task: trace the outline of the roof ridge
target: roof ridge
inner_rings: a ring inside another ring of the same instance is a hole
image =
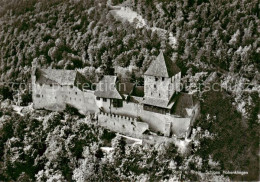
[[[180,70],[178,66],[172,60],[167,57],[165,59],[165,57],[162,50],[161,49],[160,53],[155,60],[153,60],[146,72],[143,74],[147,75],[163,77],[171,77],[176,74],[180,72]]]

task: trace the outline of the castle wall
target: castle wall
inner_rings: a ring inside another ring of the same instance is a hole
[[[117,132],[133,136],[137,136],[144,132],[148,128],[153,131],[162,133],[166,136],[175,135],[178,137],[183,137],[191,130],[190,124],[192,124],[197,116],[197,112],[190,118],[179,118],[175,116],[156,113],[143,110],[143,105],[135,103],[123,101],[123,107],[116,108],[111,104],[111,100],[109,98],[105,103],[103,98],[100,98],[100,100],[96,100],[96,96],[94,95],[94,91],[82,91],[76,87],[55,85],[51,86],[47,84],[42,85],[35,83],[35,76],[32,76],[33,101],[35,109],[45,109],[55,111],[61,111],[65,109],[67,104],[71,105],[78,109],[80,113],[85,114],[88,112],[98,113],[100,108],[102,108],[104,112],[116,114],[115,116],[110,114],[107,115],[103,114],[99,114],[98,117],[100,125]],[[165,78],[164,82],[165,86],[170,83],[172,78],[167,79]],[[133,119],[138,117],[144,122],[139,122]],[[154,82],[153,81],[154,77],[150,78],[150,83]],[[118,115],[124,115],[128,117],[122,117]],[[165,96],[166,92],[162,92]],[[179,76],[176,80],[180,78],[180,74]]]
[[[119,133],[124,134],[130,136],[137,137],[141,137],[144,132],[149,129],[149,127],[147,123],[137,121],[136,118],[118,115],[101,112],[98,115],[98,124],[104,127]]]
[[[123,107],[117,108],[116,108],[111,105],[111,113],[133,117],[140,117],[140,119],[144,122],[148,123],[149,125],[150,130],[157,132],[159,132],[158,131],[166,136],[169,136],[169,134],[172,134],[180,137],[186,134],[187,129],[188,130],[190,123],[190,118],[178,118],[177,116],[161,114],[147,111],[143,110],[143,106],[140,104],[130,102],[128,103],[124,101],[123,103]],[[110,113],[109,102],[107,102],[103,107],[104,112]]]
[[[195,105],[194,109],[194,113],[192,114],[189,128],[187,132],[187,136],[189,136],[191,134],[192,128],[197,118],[199,117],[200,113],[200,104],[199,103]]]
[[[86,91],[84,92],[79,89],[76,87],[65,86],[53,85],[52,87],[49,85],[45,84],[41,86],[38,84],[34,84],[33,89],[33,98],[34,108],[37,109],[45,109],[55,111],[61,111],[65,109],[67,104],[71,105],[79,110],[80,113],[85,114],[88,112],[97,112],[100,110],[99,109],[95,101],[94,91]]]
[[[162,133],[166,136],[170,136],[172,134],[180,137],[186,134],[188,130],[190,131],[189,127],[191,122],[191,118],[179,118],[175,116],[156,113],[143,110],[143,105],[135,103],[123,101],[123,107],[116,108],[111,104],[110,106],[110,98],[105,103],[101,97],[100,100],[96,100],[96,98],[93,91],[89,91],[83,92],[76,87],[71,88],[68,86],[64,86],[62,87],[46,85],[41,86],[38,84],[34,84],[33,100],[35,109],[45,109],[55,111],[63,111],[68,103],[78,109],[80,113],[85,114],[88,112],[98,112],[100,107],[102,107],[103,111],[107,113],[112,113],[120,115],[124,115],[130,117],[140,117],[141,120],[149,125],[149,129],[153,131]],[[106,124],[104,124],[104,116],[101,116],[101,122],[105,126],[114,131],[123,131],[123,134],[127,134],[127,130],[131,131],[131,136],[137,135],[133,130],[133,126],[124,124],[126,120],[122,118],[114,118],[110,121],[106,120]],[[192,119],[196,118],[196,112]],[[119,124],[115,124],[116,121]],[[124,129],[123,125],[126,127]]]
[[[145,96],[147,97],[151,97],[165,99],[165,100],[169,99],[172,95],[172,91],[175,91],[173,90],[169,90],[169,85],[171,85],[171,78],[164,78],[164,81],[162,81],[162,77],[155,77],[159,80],[156,81],[154,76],[146,76],[145,74],[144,79],[145,86],[144,88]]]
[[[146,97],[151,97],[158,98],[162,99],[169,100],[175,92],[180,92],[181,88],[180,89],[181,77],[181,72],[178,73],[170,78],[168,78],[164,77],[164,81],[162,77],[147,76],[146,74],[144,77],[144,82],[145,84],[144,88],[144,92]],[[157,81],[154,79],[157,78]]]
[[[175,81],[173,82],[175,87],[175,91],[178,92],[180,92],[182,88],[181,87],[181,72],[179,72],[179,73],[174,76],[173,76]]]
[[[65,100],[60,96],[63,96],[63,93],[59,93],[61,92],[57,89],[52,87],[49,86],[51,85],[44,85],[40,86],[39,84],[35,84],[34,86],[33,97],[34,108],[37,109],[45,109],[57,111],[61,111],[61,110],[65,109]]]

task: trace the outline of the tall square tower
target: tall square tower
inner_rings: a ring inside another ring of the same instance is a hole
[[[152,62],[150,66],[147,70],[144,75],[144,105],[149,106],[154,106],[160,108],[165,108],[169,109],[170,105],[170,101],[175,92],[180,92],[181,74],[181,72],[179,68],[173,61],[166,57],[165,58],[162,51],[161,51],[158,57],[154,60]]]

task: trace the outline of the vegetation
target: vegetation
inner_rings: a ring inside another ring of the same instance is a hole
[[[212,91],[204,93],[203,100],[201,107],[202,118],[195,124],[206,130],[215,136],[212,138],[204,138],[200,139],[200,149],[195,152],[205,160],[212,156],[215,161],[219,161],[222,170],[237,171],[247,171],[248,175],[245,176],[237,175],[230,176],[235,180],[241,180],[252,181],[256,180],[259,172],[259,159],[258,155],[259,149],[259,123],[254,122],[254,126],[252,128],[250,120],[243,119],[241,115],[232,104],[232,98],[224,92],[220,91]],[[259,107],[259,101],[257,101],[252,112]],[[205,167],[204,170],[208,170]]]
[[[1,181],[95,181],[119,181],[146,180],[155,181],[167,179],[190,180],[217,179],[222,180],[227,179],[222,175],[208,175],[202,176],[199,174],[200,168],[196,169],[196,165],[201,165],[195,161],[200,161],[199,156],[191,155],[187,157],[183,156],[177,152],[177,148],[172,144],[163,144],[152,146],[147,144],[143,146],[139,145],[132,146],[126,144],[125,140],[115,134],[95,125],[90,121],[83,120],[77,115],[72,114],[71,109],[62,113],[42,111],[29,111],[23,116],[16,114],[9,106],[1,107],[0,127],[0,169],[1,167],[0,177]],[[102,146],[113,147],[113,151],[108,153],[101,149]],[[194,171],[191,174],[190,169],[193,164]],[[209,165],[209,169],[216,168]]]

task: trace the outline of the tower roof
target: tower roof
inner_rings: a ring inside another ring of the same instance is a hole
[[[176,74],[180,72],[180,69],[173,61],[166,57],[164,57],[162,50],[155,60],[153,60],[151,64],[145,73],[145,75],[155,76],[164,77],[171,77]]]

